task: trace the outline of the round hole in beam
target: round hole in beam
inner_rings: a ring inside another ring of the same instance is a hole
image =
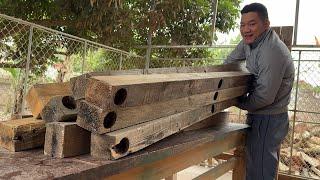
[[[218,84],[218,89],[221,88],[222,84],[223,84],[223,80],[221,78]]]
[[[117,115],[113,110],[112,112],[110,112],[106,115],[104,119],[104,123],[103,123],[105,128],[110,128],[114,125],[116,121]]]
[[[76,104],[75,99],[71,96],[64,96],[62,99],[62,103],[66,108],[71,109],[76,109]]]
[[[129,140],[128,138],[124,138],[120,141],[121,142],[113,147],[114,151],[118,154],[122,154],[126,153],[129,149]]]
[[[215,92],[214,96],[214,100],[217,100],[218,96],[218,92]]]
[[[211,108],[211,112],[214,113],[215,111],[215,105],[213,104]]]
[[[120,89],[116,92],[114,100],[114,104],[119,105],[123,104],[126,99],[127,95],[127,90],[123,88]]]

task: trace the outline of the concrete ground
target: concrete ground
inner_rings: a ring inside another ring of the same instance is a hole
[[[194,165],[177,173],[177,180],[190,180],[207,171],[211,168],[209,167],[207,167],[198,165]],[[231,171],[216,179],[219,180],[231,180],[232,178],[232,173]]]

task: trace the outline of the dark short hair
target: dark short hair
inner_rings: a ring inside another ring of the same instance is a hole
[[[260,18],[260,19],[264,21],[264,20],[268,20],[269,19],[268,17],[268,13],[267,9],[263,4],[259,3],[253,3],[249,4],[243,7],[243,9],[241,11],[241,15],[247,13],[252,12],[256,12]]]

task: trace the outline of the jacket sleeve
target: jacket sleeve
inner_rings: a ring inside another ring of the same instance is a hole
[[[272,50],[261,51],[261,54],[257,56],[258,60],[258,64],[257,65],[259,70],[257,75],[255,75],[256,81],[252,92],[248,94],[238,106],[239,108],[244,109],[250,111],[255,111],[273,103],[280,87],[285,73],[286,67],[286,62],[287,57],[282,53],[280,49],[273,48]]]
[[[238,61],[242,61],[246,59],[245,52],[245,45],[243,41],[240,41],[240,42],[232,52],[228,55],[226,59],[225,59],[223,64],[236,63],[238,63]]]

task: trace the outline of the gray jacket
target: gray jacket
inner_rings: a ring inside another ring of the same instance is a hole
[[[270,29],[265,32],[251,45],[246,45],[242,40],[226,59],[224,64],[236,62],[242,60],[246,60],[246,67],[248,71],[254,75],[253,87],[249,94],[243,100],[238,107],[247,111],[251,114],[279,114],[288,111],[288,105],[290,101],[290,96],[294,78],[294,66],[290,52],[284,43],[280,39],[276,33]]]

